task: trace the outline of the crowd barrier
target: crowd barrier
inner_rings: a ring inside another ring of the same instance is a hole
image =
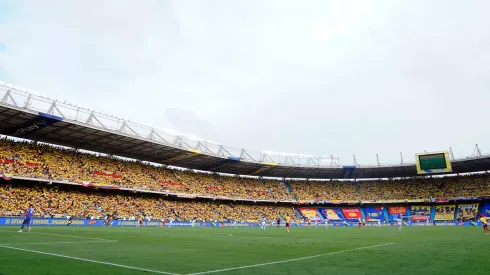
[[[31,222],[31,226],[66,226],[68,222],[68,219],[58,218],[33,218]],[[77,219],[73,219],[70,226],[107,226],[106,221],[104,220]],[[18,218],[0,217],[0,226],[18,226],[22,225],[24,218]],[[198,227],[230,227],[235,226],[233,223],[225,223],[203,222],[196,222],[194,225]],[[113,220],[111,226],[137,226],[138,222],[137,220]],[[189,222],[173,222],[171,226],[180,227],[191,227],[193,223]],[[162,226],[162,221],[144,221],[142,226]],[[259,226],[258,223],[250,223],[237,223],[236,226],[238,227],[255,227]],[[170,223],[167,221],[165,224],[167,227]]]
[[[196,222],[193,226],[200,227],[232,227],[236,226],[241,228],[246,227],[259,227],[258,223],[249,222],[233,224],[233,223]],[[67,226],[67,219],[59,218],[33,218],[31,226]],[[71,226],[107,226],[105,220],[73,219]],[[22,218],[18,218],[0,217],[0,226],[20,226],[24,219]],[[479,223],[461,222],[436,222],[435,226],[473,226],[480,225]],[[111,226],[136,226],[139,221],[133,220],[113,220]],[[330,222],[328,226],[333,227],[358,226],[358,224],[354,222]],[[150,226],[157,227],[162,226],[162,221],[144,221],[142,226]],[[434,226],[433,222],[428,223],[422,222],[410,222],[404,226]],[[192,222],[173,222],[171,226],[178,227],[192,227]],[[307,223],[292,223],[291,227],[306,227]],[[382,223],[381,226],[397,226],[396,223]],[[378,223],[369,223],[368,221],[367,226],[379,226]],[[266,225],[270,227],[274,227],[277,225],[269,223]],[[319,223],[318,227],[325,227],[324,223]],[[312,223],[310,227],[316,227],[316,223]],[[284,223],[281,223],[280,227],[284,227]],[[168,226],[170,222],[166,222],[165,225]]]

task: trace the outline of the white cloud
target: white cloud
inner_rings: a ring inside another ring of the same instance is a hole
[[[383,162],[397,162],[401,150],[408,159],[418,151],[447,149],[450,143],[456,151],[471,154],[473,143],[480,143],[483,150],[490,137],[490,130],[485,128],[486,104],[490,98],[488,90],[490,31],[489,2],[482,0],[466,6],[455,0],[413,1],[376,0],[368,1],[314,0],[300,3],[296,1],[154,1],[71,1],[14,1],[16,13],[11,22],[0,27],[0,39],[5,43],[7,51],[0,54],[0,66],[6,69],[8,82],[31,89],[40,90],[51,97],[149,124],[206,140],[214,140],[238,148],[243,147],[258,151],[268,147],[274,152],[311,152],[316,155],[339,155],[343,164],[350,164],[354,152],[361,164],[376,161],[375,154],[379,153]]]

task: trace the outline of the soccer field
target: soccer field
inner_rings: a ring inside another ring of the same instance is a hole
[[[328,228],[295,228],[289,233],[283,228],[269,228],[264,232],[256,228],[185,228],[73,227],[33,227],[32,232],[16,233],[17,227],[2,227],[0,231],[0,274],[229,274],[417,274],[478,274],[487,263],[487,241],[490,236],[484,235],[480,227],[406,227],[400,232],[395,228]]]

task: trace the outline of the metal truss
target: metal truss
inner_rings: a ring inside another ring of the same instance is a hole
[[[38,95],[11,85],[5,84],[0,82],[0,104],[31,112],[41,112],[60,117],[66,121],[101,130],[106,131],[114,132],[124,136],[134,137],[143,140],[158,144],[189,151],[202,153],[219,157],[249,162],[261,163],[268,165],[309,166],[336,167],[340,167],[339,158],[334,156],[310,157],[305,157],[271,153],[271,154],[243,149],[239,149],[205,141],[192,139],[181,135],[172,135],[156,128],[133,122],[117,117],[74,105]]]

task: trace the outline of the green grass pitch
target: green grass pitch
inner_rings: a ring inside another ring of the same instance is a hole
[[[269,228],[264,232],[256,228],[167,228],[91,227],[33,227],[31,232],[17,233],[18,227],[0,227],[0,274],[194,274],[475,274],[479,274],[487,264],[487,253],[489,238],[480,227],[406,227],[400,232],[395,228],[388,227],[350,228],[295,228],[289,233],[283,228]]]

